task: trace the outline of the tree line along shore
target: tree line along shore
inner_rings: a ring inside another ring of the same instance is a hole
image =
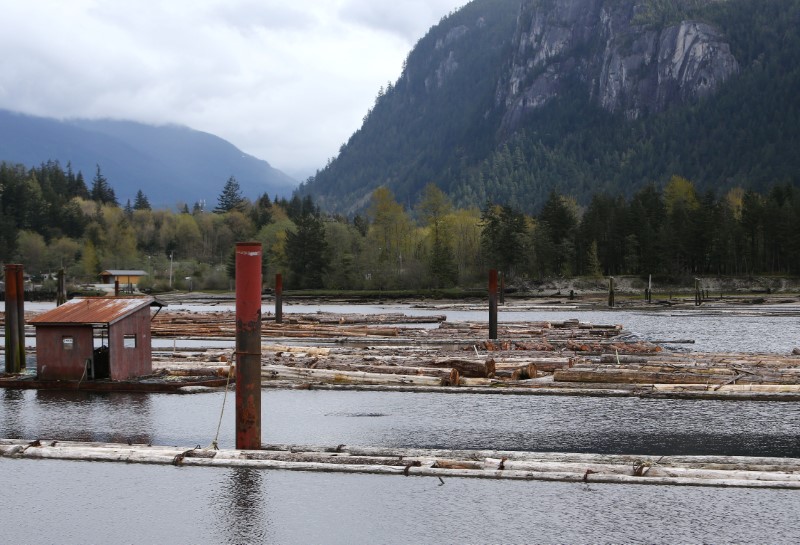
[[[204,203],[178,203],[174,209],[153,209],[142,191],[122,205],[99,167],[89,185],[81,175],[52,161],[31,169],[3,162],[0,166],[0,263],[21,262],[35,283],[48,287],[56,270],[63,268],[73,286],[95,283],[102,269],[138,269],[147,273],[139,288],[161,292],[173,289],[231,290],[234,267],[232,249],[236,241],[251,240],[263,243],[265,285],[269,287],[275,274],[282,273],[286,289],[381,291],[467,290],[484,287],[487,269],[503,272],[507,288],[536,293],[542,285],[559,278],[595,279],[611,276],[631,276],[646,280],[651,275],[658,286],[689,284],[693,278],[796,276],[800,271],[800,194],[790,185],[776,185],[764,194],[735,187],[723,195],[697,193],[693,182],[675,175],[663,188],[651,185],[630,196],[597,194],[585,205],[553,191],[537,214],[524,214],[519,204],[487,203],[481,208],[458,209],[436,185],[428,184],[415,202],[400,203],[386,187],[375,188],[360,214],[350,217],[328,214],[315,205],[311,197],[280,199],[262,195],[253,200],[243,197],[234,177],[224,183],[215,208],[207,209]]]

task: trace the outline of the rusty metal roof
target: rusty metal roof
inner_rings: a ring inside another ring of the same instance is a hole
[[[54,309],[33,318],[28,322],[37,325],[60,325],[93,324],[110,325],[131,314],[145,307],[152,305],[156,300],[152,297],[87,297],[89,298],[74,299]]]

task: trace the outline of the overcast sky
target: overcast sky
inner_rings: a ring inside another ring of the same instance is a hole
[[[156,124],[177,123],[217,135],[295,177],[304,177],[321,168],[358,127],[382,85],[397,80],[405,57],[419,38],[445,15],[468,2],[462,0],[141,0],[0,0],[0,108],[47,117],[120,118]]]

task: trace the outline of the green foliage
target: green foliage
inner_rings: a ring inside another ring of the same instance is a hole
[[[524,262],[525,248],[525,241],[527,230],[526,220],[523,213],[508,205],[498,206],[487,205],[482,212],[481,219],[482,228],[481,237],[481,244],[489,266],[502,272],[509,278],[513,277],[517,266]]]
[[[151,206],[148,199],[141,189],[139,189],[136,194],[135,199],[133,206],[133,210],[151,210]]]
[[[303,213],[295,221],[296,231],[286,232],[286,246],[288,262],[291,273],[286,284],[295,289],[311,289],[323,287],[323,275],[328,267],[329,259],[323,221],[318,215],[311,213]]]
[[[215,213],[222,214],[236,210],[242,210],[245,205],[245,199],[243,198],[241,188],[234,176],[230,176],[226,182],[221,193],[218,198],[218,203],[214,210]]]
[[[92,187],[90,193],[90,198],[94,201],[100,204],[106,204],[115,206],[119,206],[114,190],[109,183],[106,177],[102,174],[100,166],[97,164],[96,173],[93,179]]]
[[[800,274],[800,191],[791,183],[773,184],[766,192],[737,188],[720,195],[698,191],[695,181],[674,175],[662,190],[657,184],[645,185],[629,198],[620,193],[596,193],[584,209],[558,191],[547,192],[538,215],[529,215],[512,206],[487,203],[485,209],[454,209],[442,191],[429,184],[415,204],[416,222],[385,186],[373,192],[369,218],[351,222],[341,216],[324,216],[308,197],[266,204],[267,199],[224,213],[195,212],[190,214],[148,209],[126,211],[116,206],[82,199],[67,179],[78,179],[51,162],[33,170],[0,162],[0,260],[22,262],[30,273],[50,272],[63,267],[82,281],[95,281],[103,268],[139,268],[149,271],[153,290],[169,289],[169,269],[173,269],[173,286],[183,289],[190,286],[182,280],[190,275],[194,289],[228,289],[235,274],[232,250],[237,239],[262,241],[266,282],[277,272],[284,273],[288,287],[301,288],[400,290],[484,286],[487,268],[503,270],[510,282],[559,275],[711,275]],[[256,219],[269,210],[269,222],[256,229]],[[37,215],[35,205],[50,211]]]
[[[273,221],[272,210],[272,204],[267,193],[265,193],[256,199],[251,211],[250,216],[256,229],[257,230]]]
[[[671,24],[675,24],[681,21],[691,17],[697,13],[704,3],[702,0],[646,0],[637,5],[637,10],[632,22],[635,24],[655,27],[660,29]]]

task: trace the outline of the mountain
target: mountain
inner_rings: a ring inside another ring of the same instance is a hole
[[[529,212],[538,211],[553,189],[585,203],[596,192],[629,195],[651,182],[663,183],[675,174],[690,179],[699,190],[720,193],[734,186],[763,191],[776,183],[798,183],[800,175],[800,47],[800,0],[523,0],[474,0],[433,27],[411,50],[397,83],[380,91],[363,124],[329,164],[297,189],[298,195],[313,195],[323,208],[350,214],[365,208],[373,189],[386,185],[405,206],[415,203],[425,185],[433,181],[459,205],[512,204]]]
[[[297,184],[292,178],[272,167],[267,162],[246,154],[227,141],[210,134],[175,125],[154,126],[127,121],[103,120],[58,120],[25,115],[0,110],[0,160],[32,166],[51,160],[58,160],[64,168],[70,162],[74,171],[81,171],[89,187],[99,165],[122,205],[129,197],[132,202],[137,191],[141,189],[154,207],[174,207],[179,203],[191,204],[204,201],[213,208],[228,178],[233,175],[239,183],[244,196],[254,200],[265,192],[272,196],[288,196]]]

